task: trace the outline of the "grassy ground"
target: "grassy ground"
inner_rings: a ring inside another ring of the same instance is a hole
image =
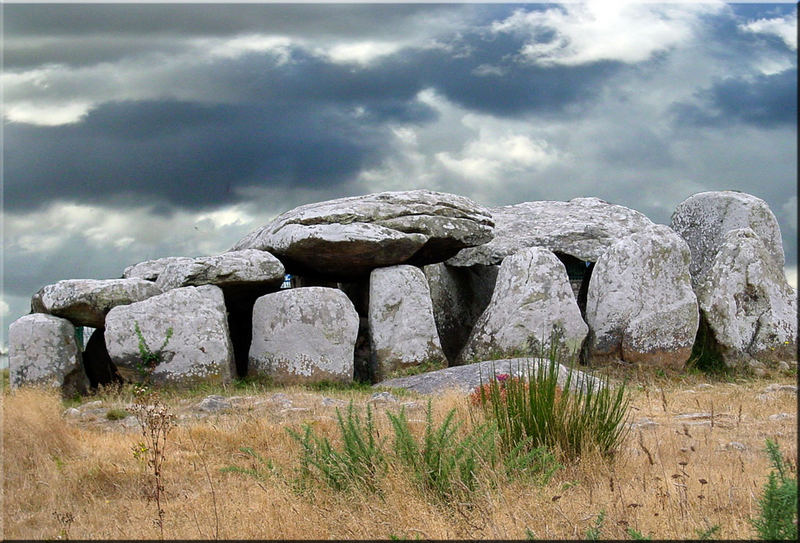
[[[489,539],[585,539],[589,536],[612,539],[631,539],[631,531],[657,539],[698,539],[702,534],[721,539],[750,539],[756,535],[748,519],[758,515],[758,500],[770,469],[764,439],[775,440],[795,471],[797,464],[797,395],[786,391],[763,393],[769,383],[796,384],[796,376],[783,374],[762,378],[711,377],[698,373],[683,374],[640,371],[631,377],[631,420],[634,424],[613,461],[590,455],[563,467],[545,485],[497,479],[494,485],[481,486],[468,501],[438,502],[418,489],[401,466],[391,465],[376,493],[335,492],[322,485],[299,485],[300,446],[285,430],[308,425],[337,443],[336,407],[327,398],[364,407],[373,391],[365,388],[281,389],[251,384],[163,395],[171,411],[183,416],[168,437],[164,467],[164,538],[354,539],[358,538]],[[147,465],[132,453],[142,437],[138,428],[107,420],[76,422],[62,413],[77,402],[63,402],[56,394],[28,389],[2,393],[3,431],[3,538],[158,539],[156,504],[147,498],[152,484]],[[386,410],[397,412],[405,402],[409,419],[421,431],[427,399],[398,393],[398,403],[374,404],[380,436],[392,436]],[[198,417],[186,407],[210,393],[252,396],[247,403],[226,413]],[[447,393],[432,399],[437,421],[454,407],[462,421],[479,423],[483,414],[462,396]],[[125,409],[133,398],[129,389],[83,400],[100,400],[105,408]]]

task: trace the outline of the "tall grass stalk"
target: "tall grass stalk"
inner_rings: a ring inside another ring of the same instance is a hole
[[[326,437],[318,437],[309,425],[305,425],[303,435],[287,427],[288,433],[301,445],[303,452],[301,464],[301,473],[304,477],[312,476],[312,467],[333,490],[344,490],[356,485],[370,491],[376,490],[379,476],[385,471],[386,461],[382,449],[382,443],[378,441],[376,429],[371,408],[367,406],[366,423],[362,422],[361,418],[354,412],[352,400],[348,406],[346,418],[337,407],[337,417],[343,449],[337,451]]]
[[[607,377],[595,378],[579,377],[571,365],[568,370],[563,389],[558,384],[559,364],[555,356],[551,355],[544,365],[530,361],[518,369],[522,379],[508,379],[501,384],[496,378],[490,381],[486,395],[481,392],[481,403],[487,414],[498,426],[503,446],[506,451],[512,450],[522,442],[529,440],[532,447],[544,447],[550,450],[559,450],[568,459],[577,459],[584,451],[584,447],[595,447],[603,456],[612,456],[624,438],[629,401],[624,384],[612,388]]]
[[[495,445],[497,433],[495,427],[489,424],[481,425],[460,438],[458,432],[462,423],[454,420],[456,409],[450,410],[437,428],[433,421],[431,402],[429,399],[426,415],[426,425],[422,439],[419,443],[412,433],[403,408],[397,416],[387,412],[395,433],[395,452],[398,459],[410,469],[420,486],[444,501],[471,493],[478,486],[478,474],[484,466],[496,464],[497,452]]]

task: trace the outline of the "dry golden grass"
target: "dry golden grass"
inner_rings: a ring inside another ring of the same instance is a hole
[[[697,538],[698,534],[717,524],[716,539],[754,538],[749,518],[757,515],[757,501],[771,466],[763,448],[767,437],[776,441],[794,468],[797,464],[797,395],[785,391],[762,396],[768,383],[795,384],[791,376],[702,384],[706,377],[671,375],[659,378],[645,372],[633,378],[631,422],[649,419],[656,424],[632,429],[613,462],[589,456],[558,471],[546,486],[504,481],[478,489],[470,503],[440,504],[414,487],[407,473],[393,465],[374,495],[357,491],[338,493],[316,484],[300,491],[293,476],[299,464],[299,446],[284,429],[306,423],[335,442],[338,435],[334,407],[321,404],[324,395],[365,406],[369,391],[311,392],[296,388],[263,392],[263,403],[219,415],[182,419],[170,435],[164,469],[166,493],[164,532],[167,538],[349,539],[398,537],[432,539],[524,539],[528,534],[543,539],[583,539],[601,511],[605,512],[600,538],[629,539],[627,527],[657,539]],[[104,421],[80,424],[64,418],[62,400],[53,393],[25,389],[3,395],[3,538],[157,539],[156,505],[148,500],[149,477],[146,465],[133,457],[132,448],[142,439],[138,429]],[[464,396],[449,394],[433,398],[438,421],[453,407],[464,421],[482,417]],[[398,404],[376,404],[380,436],[392,436],[384,409],[398,410]],[[417,401],[418,407],[407,412],[418,428],[423,428],[425,399],[402,397],[400,402]],[[103,396],[105,407],[122,407],[131,399],[123,394]],[[281,391],[293,400],[293,410],[284,410],[270,398]],[[228,466],[259,469],[263,477],[219,470]],[[176,395],[167,400],[177,413],[185,412],[185,401]],[[268,467],[239,449],[248,446],[271,463]],[[713,413],[713,417],[681,420],[676,416],[698,412]],[[770,421],[769,414],[788,413],[789,417]],[[744,450],[727,445],[732,442],[742,443]]]

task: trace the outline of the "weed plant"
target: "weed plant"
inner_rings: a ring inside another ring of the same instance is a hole
[[[378,477],[385,472],[386,463],[382,448],[382,443],[378,441],[372,410],[367,406],[366,422],[362,422],[361,418],[355,413],[352,400],[347,408],[347,416],[343,417],[340,410],[336,409],[339,429],[342,440],[342,449],[338,450],[332,446],[327,437],[318,437],[309,425],[304,425],[304,431],[302,435],[290,428],[286,428],[292,438],[301,445],[303,454],[301,462],[301,476],[305,479],[312,476],[312,467],[330,488],[337,490],[343,490],[356,486],[373,492],[377,487]]]
[[[481,384],[480,402],[489,418],[496,422],[505,452],[513,450],[523,443],[528,441],[530,447],[543,447],[551,451],[558,450],[569,460],[578,459],[586,447],[594,447],[605,457],[613,456],[625,436],[629,401],[624,384],[611,388],[608,377],[579,379],[570,365],[563,388],[558,386],[559,364],[553,351],[544,366],[528,362],[526,367],[519,369],[524,379],[490,380],[487,394],[483,392],[487,387]]]
[[[788,471],[777,444],[769,439],[766,439],[766,448],[773,468],[769,475],[759,502],[760,514],[752,523],[760,539],[765,540],[797,540],[798,532],[798,492],[796,474],[793,478],[788,475]]]
[[[419,486],[444,501],[471,493],[478,486],[478,475],[481,469],[488,464],[493,465],[498,457],[495,445],[497,432],[493,425],[481,425],[461,438],[457,433],[463,422],[455,420],[456,409],[451,409],[437,428],[433,421],[431,403],[429,399],[426,414],[426,424],[422,440],[418,442],[411,431],[404,409],[397,415],[387,412],[395,434],[394,451],[400,462],[409,468]]]

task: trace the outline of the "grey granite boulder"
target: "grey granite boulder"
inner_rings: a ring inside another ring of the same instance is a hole
[[[353,381],[355,344],[358,331],[359,317],[352,303],[341,290],[322,287],[302,287],[268,294],[257,299],[253,310],[252,339],[249,355],[248,376],[269,376],[274,382],[287,384],[325,381],[348,382]]]
[[[726,233],[711,266],[697,289],[697,294],[704,321],[709,327],[725,361],[730,367],[742,365],[757,368],[764,364],[783,362],[797,363],[797,292],[788,285],[781,266],[772,258],[773,254],[763,242],[763,238],[747,227]]]
[[[749,228],[760,238],[766,249],[766,254],[780,267],[784,267],[784,255],[780,231],[777,220],[765,201],[745,193],[733,191],[710,191],[696,194],[681,202],[676,208],[671,219],[671,227],[687,241],[692,257],[690,269],[695,286],[701,282],[713,263],[727,233],[734,229]]]
[[[139,278],[102,280],[90,279],[77,279],[63,280],[40,289],[32,298],[31,311],[50,314],[68,319],[77,326],[87,326],[101,329],[104,325],[105,316],[113,307],[141,301],[162,293],[161,289],[151,282]]]
[[[153,382],[159,384],[165,383],[188,386],[198,383],[228,383],[235,375],[235,367],[222,290],[215,286],[205,286],[177,288],[144,301],[113,308],[106,317],[105,341],[108,353],[120,374],[127,380],[138,381],[148,378]],[[140,337],[136,330],[137,325],[141,333],[141,338],[150,352],[160,355],[160,361],[152,368],[144,367],[140,352]]]
[[[386,192],[339,199],[301,206],[282,214],[266,225],[252,232],[235,244],[232,250],[255,249],[268,251],[280,258],[290,273],[328,276],[348,279],[369,273],[374,268],[406,263],[423,264],[443,261],[461,249],[485,243],[492,238],[493,222],[487,210],[464,197],[425,190]]]
[[[535,355],[557,335],[559,340],[558,349],[564,354],[578,351],[589,329],[582,318],[570,285],[565,267],[551,251],[538,247],[529,247],[505,259],[500,267],[491,301],[479,319],[457,361],[461,364],[494,358]]]
[[[223,253],[219,255],[200,257],[189,259],[177,259],[167,264],[156,280],[156,285],[164,291],[179,287],[211,284],[223,287],[256,285],[260,284],[278,287],[284,280],[284,267],[279,260],[266,251],[249,249]]]
[[[676,368],[682,367],[691,354],[699,322],[699,311],[696,297],[692,289],[689,271],[690,254],[686,242],[666,225],[655,225],[645,231],[631,235],[617,242],[597,261],[589,285],[587,297],[586,320],[590,328],[588,352],[592,362],[624,362]]]
[[[176,257],[172,256],[158,259],[144,261],[124,269],[123,274],[123,278],[140,278],[155,282],[163,271],[171,264],[180,262],[187,263],[191,262],[193,259],[189,257]]]
[[[459,267],[449,266],[443,263],[426,265],[423,270],[429,285],[434,317],[444,353],[448,360],[454,364],[476,322],[488,305],[491,299],[499,269],[497,265],[487,266],[477,265],[469,267]]]
[[[400,388],[423,394],[439,394],[449,391],[456,391],[465,394],[469,394],[482,384],[488,383],[494,376],[502,374],[524,379],[541,371],[549,371],[550,360],[535,358],[513,358],[479,362],[433,371],[411,376],[389,379],[376,383],[373,387],[390,388]],[[599,378],[573,368],[570,376],[570,369],[560,364],[554,370],[558,372],[557,383],[562,389],[566,388],[568,376],[570,389],[574,391],[591,387],[594,391],[604,384]]]
[[[611,204],[597,198],[576,198],[567,202],[559,201],[535,201],[488,209],[495,224],[494,238],[487,243],[476,247],[464,249],[445,262],[452,266],[471,266],[477,264],[488,265],[499,264],[506,257],[528,247],[542,247],[554,252],[567,254],[585,261],[594,262],[617,240],[646,228],[653,224],[647,217],[639,212],[619,205]]]
[[[370,334],[373,374],[378,378],[383,378],[396,369],[418,365],[424,362],[435,364],[445,364],[445,358],[440,342],[434,318],[429,287],[424,274],[419,268],[407,264],[373,270],[370,276],[368,320]]]
[[[21,317],[10,324],[8,334],[8,350],[10,382],[12,388],[29,385],[61,388],[66,395],[71,395],[76,392],[84,393],[90,385],[82,364],[81,351],[76,341],[75,328],[68,320],[50,315],[35,313]]]

